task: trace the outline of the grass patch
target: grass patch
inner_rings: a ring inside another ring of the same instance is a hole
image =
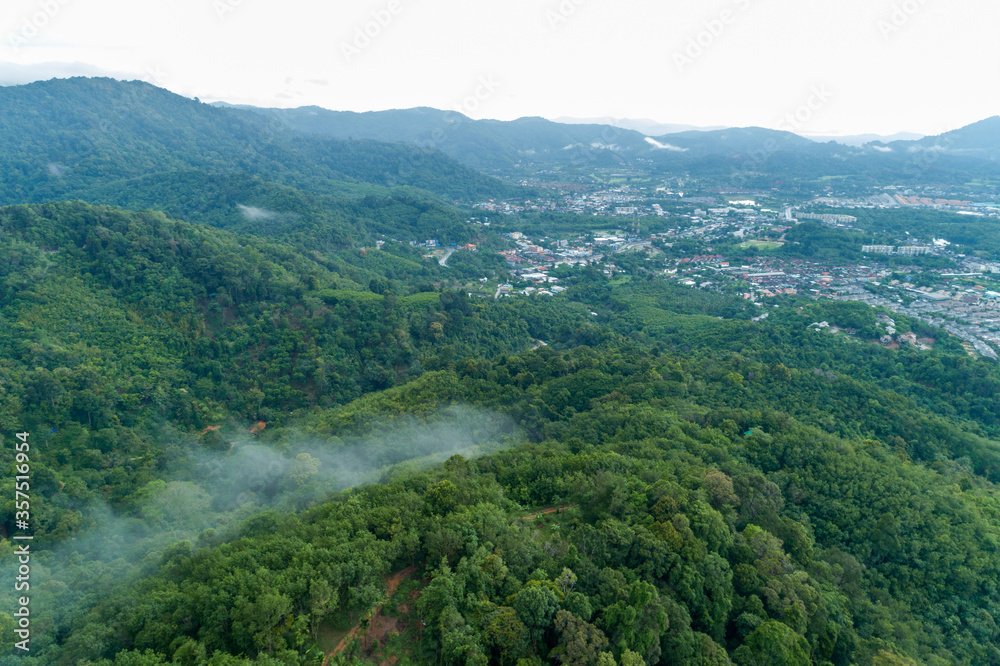
[[[324,289],[315,292],[311,292],[310,295],[315,296],[321,299],[329,305],[335,305],[342,302],[354,302],[359,303],[384,301],[384,296],[367,291],[356,291],[333,289]]]
[[[440,294],[436,292],[422,292],[403,297],[399,300],[414,308],[424,308],[438,305],[440,298]]]
[[[743,249],[747,249],[751,247],[755,247],[762,250],[773,250],[781,248],[784,244],[784,243],[772,241],[749,240],[740,244],[739,247]]]
[[[349,632],[352,626],[348,612],[343,610],[337,614],[328,617],[319,625],[318,636],[319,645],[324,652],[328,653],[334,649],[339,643]]]

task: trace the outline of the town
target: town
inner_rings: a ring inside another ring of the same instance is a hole
[[[559,201],[510,203],[484,202],[478,208],[510,218],[539,209],[577,214],[582,222],[595,215],[618,219],[619,226],[602,231],[552,233],[534,237],[518,230],[503,234],[511,246],[501,252],[515,279],[498,287],[492,296],[552,296],[564,290],[554,272],[558,268],[594,264],[610,277],[620,270],[614,258],[627,253],[645,253],[643,268],[688,288],[737,294],[762,310],[761,320],[767,318],[767,311],[802,298],[858,301],[918,320],[958,337],[970,354],[996,359],[1000,348],[1000,262],[984,259],[947,240],[906,233],[888,243],[858,243],[838,256],[797,256],[795,234],[803,224],[821,225],[834,233],[862,232],[851,209],[902,209],[911,208],[992,217],[1000,215],[997,206],[954,199],[922,197],[911,191],[854,199],[823,197],[800,203],[766,204],[750,199],[721,198],[714,196],[684,197],[677,191],[659,188],[654,204],[640,191],[625,186],[562,197]],[[926,343],[896,334],[891,318],[880,327],[883,334],[875,341],[894,348],[902,344],[927,349]],[[650,215],[661,224],[649,224]]]

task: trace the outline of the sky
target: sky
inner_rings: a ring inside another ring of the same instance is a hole
[[[0,85],[74,75],[141,79],[191,98],[270,107],[320,106],[331,109],[361,111],[426,106],[460,111],[472,117],[508,120],[524,116],[595,118],[648,118],[659,122],[705,126],[759,126],[811,134],[889,134],[904,131],[935,135],[1000,113],[1000,88],[995,85],[1000,49],[995,31],[1000,22],[1000,3],[989,0],[420,0],[4,0],[0,16]]]

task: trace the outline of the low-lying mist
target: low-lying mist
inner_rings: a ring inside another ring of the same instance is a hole
[[[473,458],[505,448],[516,434],[513,422],[505,416],[466,407],[450,407],[421,422],[409,415],[378,423],[364,434],[323,439],[296,434],[294,430],[283,432],[276,447],[265,446],[248,439],[237,440],[226,454],[208,457],[199,462],[197,475],[210,483],[214,510],[229,511],[248,504],[299,510],[333,491],[377,481],[389,474],[439,463],[454,455]]]
[[[507,448],[520,440],[517,430],[510,418],[478,409],[451,407],[419,419],[408,415],[384,420],[369,427],[367,432],[325,437],[306,435],[291,427],[276,433],[274,444],[263,444],[250,434],[232,443],[227,451],[207,452],[201,448],[168,464],[164,479],[150,482],[140,493],[141,499],[128,515],[121,515],[102,505],[86,508],[81,524],[88,526],[48,550],[40,550],[33,555],[33,587],[39,615],[54,621],[101,587],[123,582],[133,573],[150,573],[157,565],[164,548],[187,538],[196,546],[236,538],[241,522],[263,510],[298,511],[331,499],[339,491],[441,462],[456,454],[470,459]],[[0,608],[13,607],[9,601],[13,580],[0,591]],[[2,571],[12,577],[9,551]]]

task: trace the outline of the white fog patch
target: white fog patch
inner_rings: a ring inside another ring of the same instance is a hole
[[[328,499],[333,493],[367,483],[377,483],[399,473],[440,463],[457,454],[472,459],[500,451],[524,440],[514,422],[507,416],[481,409],[453,406],[419,420],[411,416],[384,418],[357,425],[364,431],[338,436],[325,436],[290,428],[281,431],[280,442],[265,445],[248,434],[229,442],[228,450],[213,452],[200,451],[189,458],[169,463],[165,479],[149,482],[139,494],[137,516],[120,516],[101,504],[85,508],[82,523],[92,525],[71,541],[60,544],[56,551],[65,555],[75,552],[95,560],[111,561],[122,556],[133,563],[162,547],[186,538],[194,541],[204,529],[224,530],[265,509],[297,511]],[[197,450],[195,441],[188,441],[185,450]],[[174,433],[180,441],[196,437]]]
[[[874,151],[885,153],[893,153],[893,148],[886,146],[876,146],[872,145],[874,146],[870,146]]]
[[[237,204],[237,207],[245,218],[249,220],[262,220],[273,219],[279,217],[278,213],[261,208]]]
[[[650,137],[645,137],[645,141],[656,149],[673,151],[676,152],[688,152],[687,148],[678,147],[668,143],[662,143]]]
[[[470,460],[508,448],[524,440],[511,418],[485,410],[453,406],[420,419],[410,416],[373,419],[355,426],[363,431],[337,437],[291,429],[283,430],[277,444],[266,446],[247,434],[224,451],[198,453],[169,463],[165,479],[148,482],[136,498],[136,509],[125,516],[100,503],[79,509],[80,531],[49,550],[39,550],[36,569],[39,574],[38,607],[32,609],[33,617],[48,618],[68,613],[97,588],[106,594],[110,580],[126,585],[134,575],[148,575],[150,567],[156,567],[166,549],[187,539],[194,550],[205,543],[199,534],[211,543],[238,538],[243,521],[269,509],[286,515],[335,498],[336,492],[365,483],[374,483],[445,461],[456,454]],[[170,431],[185,451],[199,450],[195,436]],[[12,607],[13,586],[0,592],[0,603]],[[69,581],[93,581],[69,587]],[[79,573],[82,563],[87,562],[87,574]]]
[[[66,171],[66,167],[58,163],[51,162],[47,164],[47,168],[49,175],[58,178],[62,177]]]
[[[266,503],[273,504],[281,493],[291,489],[288,475],[296,475],[296,469],[318,463],[315,469],[298,470],[308,475],[308,483],[321,493],[378,481],[401,466],[408,468],[428,466],[445,460],[454,455],[475,458],[507,447],[516,427],[506,416],[471,408],[453,407],[438,413],[425,423],[408,416],[370,424],[365,435],[323,438],[302,434],[284,435],[280,444],[283,453],[249,440],[238,441],[228,455],[209,458],[202,463],[209,471],[217,499],[220,493],[228,493],[227,501],[243,493],[255,493]],[[300,475],[290,482],[298,488],[306,483]],[[310,459],[299,458],[305,453]]]

